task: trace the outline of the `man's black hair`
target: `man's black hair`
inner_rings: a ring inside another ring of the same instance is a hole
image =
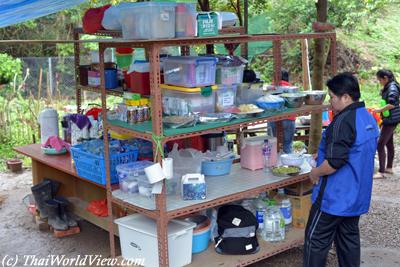
[[[286,70],[285,69],[281,69],[281,80],[288,82],[289,82],[289,72]]]
[[[344,94],[348,94],[352,99],[354,101],[358,101],[361,97],[359,84],[357,78],[352,74],[348,72],[344,72],[339,74],[328,80],[326,84],[330,91],[334,94],[339,97],[343,96]]]

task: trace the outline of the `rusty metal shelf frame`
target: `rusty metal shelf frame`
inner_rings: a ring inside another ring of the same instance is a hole
[[[218,199],[203,203],[190,206],[190,207],[169,211],[167,214],[169,220],[200,211],[205,209],[214,207],[242,199],[247,198],[266,191],[287,186],[293,184],[304,181],[308,179],[308,174],[301,174],[303,175],[296,176],[286,180],[274,183],[269,184],[264,186],[260,186],[246,191],[219,198]]]
[[[159,56],[160,48],[164,46],[186,46],[202,44],[247,43],[257,41],[273,41],[274,45],[274,60],[275,82],[278,81],[281,63],[280,46],[280,41],[285,40],[326,38],[331,40],[330,49],[336,48],[336,33],[311,33],[309,34],[301,34],[279,35],[274,34],[266,35],[259,35],[221,36],[205,38],[185,38],[166,40],[134,41],[118,40],[113,39],[99,40],[100,69],[104,69],[104,52],[107,47],[141,47],[146,48],[151,67],[150,74],[150,82],[151,94],[153,98],[152,104],[153,116],[153,133],[157,135],[161,135],[163,131],[162,126],[161,101]],[[108,209],[111,213],[110,220],[110,240],[111,256],[115,258],[115,243],[113,226],[112,203],[117,203],[148,216],[156,219],[157,223],[157,228],[159,259],[160,266],[168,266],[168,247],[167,226],[170,219],[179,216],[231,201],[268,189],[272,189],[285,185],[280,183],[268,186],[259,187],[240,193],[220,198],[220,199],[199,205],[195,205],[182,209],[166,212],[166,193],[165,182],[163,186],[162,194],[156,196],[156,209],[157,213],[148,211],[134,206],[130,206],[123,202],[113,199],[111,192],[110,175],[110,167],[108,163],[109,155],[108,148],[105,152],[107,179],[107,189]],[[101,93],[103,112],[103,117],[106,117],[106,92],[103,72],[101,72]],[[335,50],[331,50],[331,55],[332,73],[336,73],[336,57]],[[273,255],[261,254],[250,261],[243,263],[243,266],[260,260]],[[108,125],[107,121],[104,121],[104,125],[105,133],[110,129],[114,129],[119,131],[123,130],[114,126]],[[288,242],[282,249],[282,251],[293,247],[300,244],[299,242]],[[294,178],[289,184],[307,179],[306,175]],[[198,135],[204,132],[198,132],[187,135],[178,135],[176,138]],[[104,142],[106,148],[109,143],[107,134],[105,134]],[[269,120],[268,119],[260,121],[255,120],[253,124],[261,123]],[[161,157],[159,154],[155,162],[161,162]],[[276,121],[284,117],[277,116]],[[153,151],[157,150],[153,142]],[[282,129],[277,124],[278,131]],[[150,138],[147,134],[145,139]],[[106,33],[99,33],[100,36]],[[236,128],[241,125],[235,125]],[[79,52],[79,49],[74,52]]]
[[[124,92],[122,88],[123,87],[118,87],[120,88],[112,89],[107,89],[106,92],[107,95],[122,97]],[[87,91],[96,93],[101,94],[101,90],[100,87],[84,86],[80,85],[76,86],[82,91]]]

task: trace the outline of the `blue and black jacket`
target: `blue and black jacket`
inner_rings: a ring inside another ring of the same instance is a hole
[[[321,188],[321,184],[325,184],[322,188],[322,195],[317,203],[322,211],[329,214],[337,216],[358,216],[367,212],[369,208],[370,204],[372,188],[372,178],[374,170],[374,158],[377,146],[377,142],[379,135],[379,130],[375,120],[366,110],[364,102],[355,102],[347,107],[335,116],[327,129],[323,132],[322,139],[319,146],[317,163],[319,167],[325,159],[327,160],[330,166],[337,170],[332,174],[321,178],[313,190],[312,201],[315,204]]]

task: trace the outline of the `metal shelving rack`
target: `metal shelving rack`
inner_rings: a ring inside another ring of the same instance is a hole
[[[106,119],[106,95],[115,93],[105,89],[104,64],[104,49],[111,47],[115,48],[122,47],[145,48],[150,64],[150,79],[152,119],[151,131],[140,131],[115,125],[104,119],[104,145],[108,148],[109,140],[107,134],[109,130],[152,141],[152,135],[163,136],[164,132],[162,122],[162,97],[160,87],[160,48],[164,46],[176,46],[187,47],[200,44],[207,45],[237,43],[244,44],[249,42],[266,41],[273,41],[274,71],[275,69],[274,80],[276,84],[280,80],[281,60],[281,42],[285,40],[292,40],[325,38],[331,40],[330,44],[331,68],[332,73],[336,73],[336,33],[327,33],[292,34],[284,35],[276,34],[254,35],[235,35],[200,38],[188,38],[153,40],[139,40],[131,41],[119,39],[108,39],[98,40],[99,45],[101,86],[95,89],[79,86],[79,43],[75,42],[75,59],[77,79],[77,99],[78,111],[80,111],[81,97],[82,90],[96,91],[101,93],[102,115]],[[141,213],[157,221],[157,228],[159,259],[160,266],[168,266],[168,247],[167,224],[170,219],[201,210],[244,198],[264,191],[281,187],[303,181],[309,178],[306,173],[293,177],[274,180],[269,177],[262,183],[251,185],[244,189],[239,188],[236,193],[222,194],[213,199],[195,203],[190,203],[178,208],[168,209],[166,191],[164,183],[162,194],[156,195],[153,210],[133,202],[126,202],[123,197],[114,195],[111,187],[110,180],[109,151],[105,148],[105,155],[107,178],[107,194],[109,217],[109,228],[111,256],[115,258],[115,241],[113,224],[112,207],[113,203],[132,211]],[[204,254],[194,256],[192,266],[199,266],[208,260],[207,266],[214,266],[226,261],[229,266],[244,266],[271,256],[301,244],[303,235],[301,230],[294,230],[285,242],[275,245],[263,242],[259,253],[242,257],[223,256],[215,254],[210,247]],[[198,136],[213,131],[236,130],[252,125],[273,121],[278,121],[294,115],[305,114],[326,110],[328,106],[305,106],[299,109],[295,109],[288,112],[231,124],[199,131],[167,136],[162,139],[162,146],[168,141],[194,136]],[[120,37],[119,32],[102,31],[97,34],[101,36],[107,36]],[[74,35],[75,39],[79,41],[80,30],[75,30]],[[278,123],[278,140],[282,140],[282,133]],[[161,163],[161,157],[159,153],[156,161]],[[157,149],[153,141],[153,152]],[[229,34],[235,31],[227,30]],[[189,50],[183,49],[185,54]],[[233,168],[233,173],[238,169]]]

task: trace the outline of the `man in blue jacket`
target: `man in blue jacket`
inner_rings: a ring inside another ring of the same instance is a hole
[[[372,186],[372,178],[374,170],[374,159],[379,131],[374,119],[366,110],[364,102],[360,102],[360,91],[357,79],[349,73],[343,73],[334,77],[326,83],[329,90],[330,104],[334,114],[333,120],[329,126],[323,133],[318,151],[317,168],[311,169],[310,178],[315,184],[312,196],[313,205],[311,209],[305,233],[304,254],[304,267],[322,267],[326,265],[326,258],[334,240],[340,267],[355,266],[360,266],[360,246],[359,219],[360,215],[367,213],[370,205]]]

